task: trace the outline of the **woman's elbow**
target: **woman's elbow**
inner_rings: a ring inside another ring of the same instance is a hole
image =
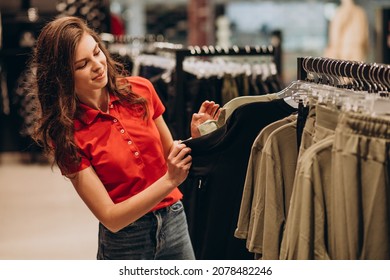
[[[123,229],[126,226],[123,226],[119,224],[114,221],[110,221],[109,219],[105,220],[100,220],[100,223],[104,225],[103,226],[111,232],[114,233],[116,233]]]
[[[111,210],[106,212],[105,214],[100,217],[99,218],[100,223],[102,223],[110,232],[115,233],[119,232],[121,230],[130,224],[134,222],[133,218],[129,220],[127,215],[126,214],[127,217],[120,217],[123,215],[115,215],[115,210],[111,209]]]

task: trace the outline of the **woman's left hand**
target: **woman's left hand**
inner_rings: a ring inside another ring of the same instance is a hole
[[[191,122],[191,137],[194,138],[201,136],[199,131],[197,127],[206,121],[211,120],[218,120],[218,118],[220,114],[220,106],[213,101],[204,101],[201,106],[198,112],[193,114]]]

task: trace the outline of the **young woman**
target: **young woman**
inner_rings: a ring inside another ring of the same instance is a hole
[[[39,118],[35,138],[47,152],[52,154],[63,175],[69,178],[79,195],[99,221],[99,238],[98,259],[193,259],[194,255],[188,233],[184,210],[180,200],[182,196],[177,187],[186,179],[191,165],[190,149],[179,141],[173,141],[171,134],[162,116],[164,107],[151,83],[144,78],[124,76],[124,67],[112,59],[99,37],[83,20],[75,17],[61,17],[50,22],[43,28],[37,41],[32,65],[36,71],[35,90],[39,103],[38,110]],[[218,119],[219,106],[213,102],[204,101],[198,113],[194,114],[191,125],[192,137],[199,135],[195,127],[209,119]]]

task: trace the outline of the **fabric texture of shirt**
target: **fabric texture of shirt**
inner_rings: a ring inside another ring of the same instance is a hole
[[[332,152],[335,130],[338,123],[339,112],[325,106],[317,105],[315,108],[315,115],[311,110],[313,123],[309,125],[312,138],[308,143],[304,150],[300,150],[300,157],[297,164],[296,173],[287,221],[285,231],[283,237],[280,255],[280,259],[330,259],[329,248],[329,237],[332,230],[329,220],[332,214],[330,207],[332,200],[331,194],[332,190],[335,186],[331,183],[332,177]]]
[[[390,118],[352,113],[344,113],[341,117],[335,133],[335,139],[332,152],[333,160],[332,178],[334,187],[332,194],[333,203],[331,204],[332,216],[332,232],[330,246],[331,257],[338,260],[349,259],[356,260],[360,259],[369,260],[390,260],[390,216],[389,211],[390,199],[389,195],[390,169]]]
[[[142,106],[130,107],[125,103],[121,103],[118,98],[110,93],[109,110],[108,114],[79,103],[79,109],[81,113],[79,118],[75,119],[75,141],[79,148],[82,159],[81,163],[75,172],[92,166],[114,203],[118,203],[144,190],[165,174],[167,168],[159,133],[154,120],[163,114],[165,108],[159,98],[151,82],[144,78],[138,77],[128,77],[133,92],[145,98],[147,102],[149,117],[144,120]],[[165,198],[151,210],[156,210],[168,206],[181,199],[182,193],[176,188]]]
[[[267,125],[257,136],[251,148],[251,152],[245,179],[244,187],[237,226],[235,233],[235,237],[247,240],[247,249],[251,252],[262,254],[262,232],[257,232],[253,229],[254,219],[261,219],[263,222],[264,212],[264,207],[258,208],[261,199],[264,202],[261,190],[264,182],[264,174],[260,173],[261,164],[261,160],[263,149],[268,138],[276,129],[290,123],[296,119],[296,116],[292,115]],[[257,242],[254,240],[260,240]]]
[[[306,150],[300,159],[295,178],[285,230],[283,236],[280,253],[280,259],[297,259],[301,260],[318,259],[325,260],[330,259],[327,247],[326,233],[327,201],[329,204],[330,190],[327,184],[331,182],[330,173],[331,165],[330,167],[331,153],[334,136],[329,137],[314,144]],[[324,172],[325,168],[328,171]]]
[[[307,149],[313,144],[314,131],[315,127],[316,115],[316,106],[314,105],[310,105],[309,111],[303,129],[302,133],[301,138],[298,155],[298,161],[305,151]]]
[[[260,173],[263,174],[264,202],[264,225],[255,223],[253,236],[256,237],[258,231],[263,231],[262,250],[262,258],[275,260],[279,259],[280,245],[281,243],[289,208],[291,195],[294,181],[297,162],[297,141],[296,137],[297,129],[296,121],[285,125],[275,130],[269,137],[264,147],[261,161],[262,161]]]

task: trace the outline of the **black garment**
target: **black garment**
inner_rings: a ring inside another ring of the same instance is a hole
[[[225,125],[213,132],[198,138],[184,141],[192,150],[193,163],[188,177],[180,188],[184,195],[183,202],[185,206],[191,239],[195,253],[196,259],[254,259],[254,255],[246,250],[245,240],[235,238],[234,234],[237,224],[242,194],[251,147],[258,134],[266,125],[290,115],[297,110],[289,106],[282,98],[267,102],[258,102],[245,104],[237,108],[228,119]]]
[[[165,111],[163,114],[164,119],[167,125],[171,132],[173,139],[178,139],[182,138],[182,131],[180,127],[178,127],[177,116],[176,117],[177,112],[176,107],[176,91],[172,80],[167,80],[162,77],[166,74],[163,72],[159,73],[161,74],[157,74],[149,78],[150,81],[153,85],[158,95],[162,102],[165,107]],[[182,108],[183,106],[179,107]]]
[[[259,90],[261,96],[262,95],[273,93],[269,87],[269,86],[265,81],[261,75],[257,75],[259,76],[256,76],[256,85]]]

